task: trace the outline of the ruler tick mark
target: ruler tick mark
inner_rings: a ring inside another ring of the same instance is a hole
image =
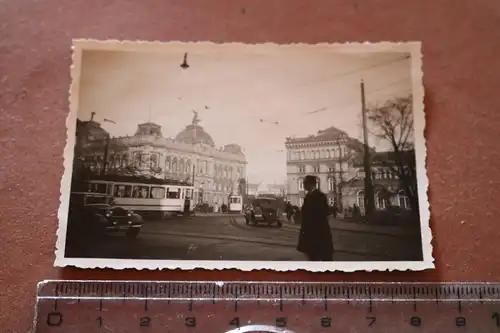
[[[327,292],[327,288],[325,285],[324,290],[324,310],[327,311],[328,309],[328,299]]]
[[[237,312],[238,310],[238,293],[236,290],[235,294],[234,307],[234,311]]]
[[[458,307],[458,312],[461,313],[462,311],[462,305],[460,291],[457,287],[457,291]]]
[[[416,313],[417,309],[416,293],[416,289],[414,286],[412,290],[413,292],[413,311],[415,311]]]
[[[368,288],[369,304],[369,312],[372,312],[373,310],[373,303],[371,290],[372,289]]]

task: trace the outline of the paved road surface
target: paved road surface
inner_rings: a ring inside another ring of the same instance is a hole
[[[193,217],[181,217],[160,221],[148,221],[144,226],[138,238],[134,240],[130,240],[119,234],[105,237],[99,240],[89,240],[89,245],[84,253],[73,253],[72,256],[111,258],[193,260],[227,260],[290,261],[303,260],[303,256],[295,250],[297,242],[299,227],[285,224],[283,228],[262,226],[247,226],[242,217],[217,216],[195,216]],[[334,261],[355,261],[418,260],[420,246],[418,240],[413,237],[408,237],[334,229],[332,231],[336,252],[334,256]]]

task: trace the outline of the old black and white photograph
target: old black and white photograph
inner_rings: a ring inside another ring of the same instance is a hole
[[[156,269],[252,269],[328,271],[391,270],[421,270],[433,267],[427,188],[424,103],[421,46],[420,42],[321,44],[257,44],[194,42],[134,42],[74,40],[67,145],[64,152],[65,172],[62,179],[56,266]]]

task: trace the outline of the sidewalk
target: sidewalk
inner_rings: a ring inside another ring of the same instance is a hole
[[[363,233],[386,235],[395,236],[414,236],[419,233],[417,228],[411,227],[406,228],[401,226],[394,226],[372,225],[358,222],[341,220],[337,219],[330,218],[330,226],[332,230],[336,230],[349,231]],[[284,226],[288,228],[300,229],[300,224],[295,224],[285,223]]]
[[[196,212],[192,215],[189,216],[202,216],[221,217],[227,217],[244,216],[240,213],[230,213],[212,212],[204,213],[198,212]]]

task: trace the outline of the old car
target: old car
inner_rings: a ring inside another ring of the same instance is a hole
[[[139,234],[143,225],[143,220],[142,216],[132,211],[119,206],[114,205],[113,201],[111,196],[105,194],[82,192],[71,192],[68,226],[69,230],[71,226],[73,232],[78,233],[82,236],[84,234],[97,236],[112,232],[122,232],[129,238],[136,238]]]
[[[274,224],[282,228],[281,216],[278,202],[275,198],[269,197],[257,197],[252,201],[250,206],[246,209],[245,214],[245,220],[247,225],[252,224],[256,225],[260,223],[266,223],[270,226]]]

